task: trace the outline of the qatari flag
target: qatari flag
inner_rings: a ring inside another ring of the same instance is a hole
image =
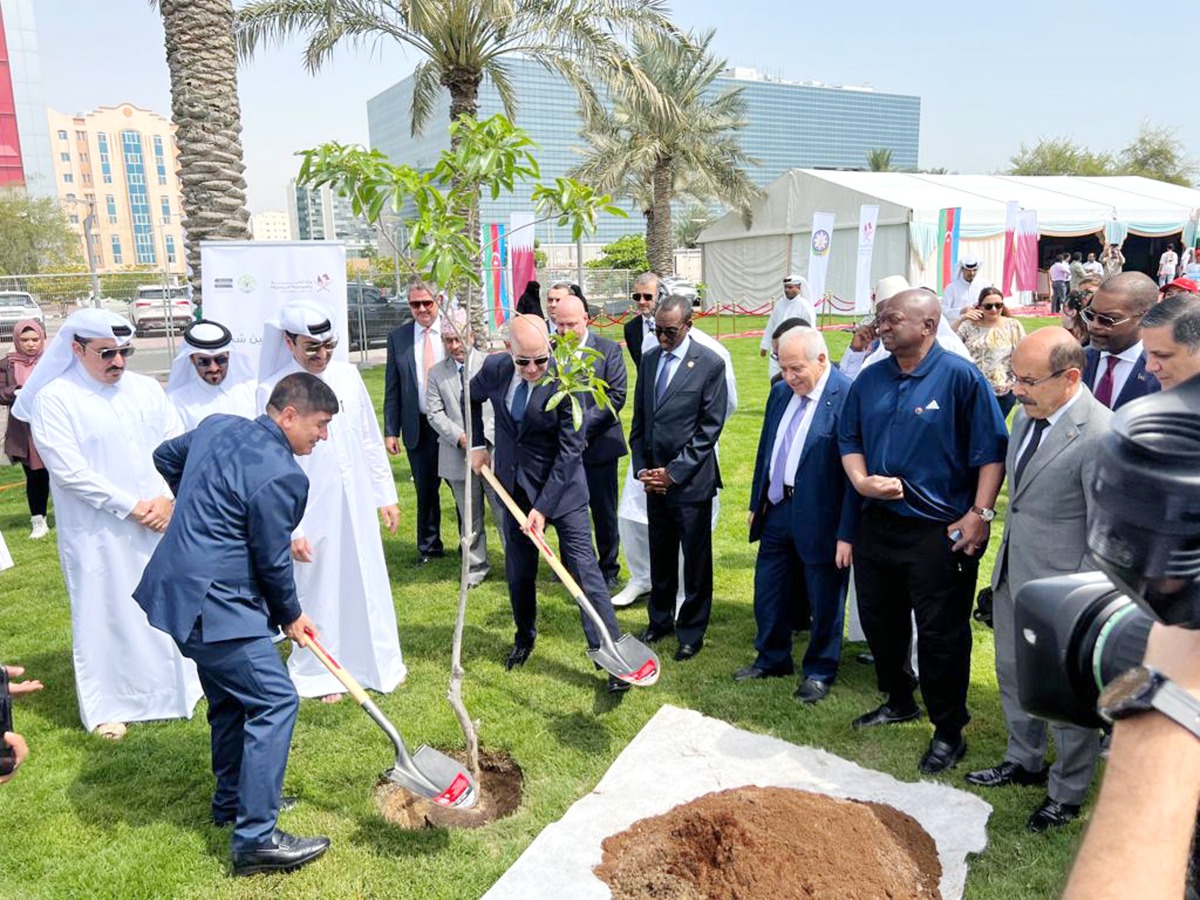
[[[962,208],[948,208],[940,211],[939,220],[939,247],[938,252],[939,292],[943,292],[946,286],[954,279],[957,269],[959,242],[959,228]]]
[[[1009,201],[1006,206],[1006,226],[1003,257],[1003,273],[999,287],[1002,292],[1002,296],[1007,297],[1012,295],[1012,284],[1017,264],[1016,247],[1016,237],[1020,212],[1019,202]]]
[[[1033,291],[1037,290],[1038,272],[1038,222],[1036,210],[1021,210],[1018,219],[1015,242],[1016,269],[1015,269],[1017,289],[1023,291]]]
[[[512,295],[519,297],[524,291],[528,282],[537,279],[534,257],[535,217],[532,212],[512,212],[510,218],[510,226],[508,234],[509,257],[512,274]]]

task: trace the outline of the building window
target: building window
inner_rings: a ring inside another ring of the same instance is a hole
[[[78,142],[86,143],[88,135],[86,131],[78,130],[75,133],[75,137]]]
[[[118,265],[122,264],[122,253],[120,237],[116,235],[112,235],[111,242],[112,256],[114,265]]]
[[[60,160],[65,163],[70,163],[71,159],[70,153],[66,152],[62,152],[64,153],[60,153]]]
[[[106,208],[109,224],[118,224],[118,220],[117,209],[115,200],[115,196],[110,194],[111,195],[106,195]]]
[[[176,261],[176,250],[174,237],[170,235],[165,235],[165,243],[168,263],[174,264]]]
[[[151,220],[150,200],[146,189],[145,162],[140,134],[133,130],[123,130],[120,135],[132,222],[135,258],[138,265],[156,265],[155,244]]]
[[[157,175],[159,185],[167,185],[167,173],[165,160],[164,145],[162,137],[157,135],[153,137],[153,143]]]
[[[74,201],[77,199],[76,194],[72,193],[67,193],[65,196],[67,201]]]
[[[81,177],[84,184],[92,184],[92,176],[88,173],[83,173]]]
[[[89,156],[87,152],[80,152],[79,157],[80,163],[85,165],[90,163]]]
[[[79,217],[76,213],[69,214],[69,222],[72,224],[79,224]]]
[[[108,184],[112,184],[112,177],[110,160],[108,138],[103,132],[96,135],[100,155],[100,159],[103,183]]]
[[[66,130],[58,130],[58,139],[63,141],[68,140],[68,134]]]
[[[63,177],[64,183],[73,183],[74,179],[72,173],[64,173]]]
[[[171,218],[171,210],[169,198],[162,196],[160,205],[161,209],[161,220],[162,224],[170,224]]]

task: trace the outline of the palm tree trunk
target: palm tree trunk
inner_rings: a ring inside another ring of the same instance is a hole
[[[457,121],[460,116],[477,117],[478,107],[478,93],[482,78],[481,72],[455,69],[446,73],[441,82],[451,93],[450,121]],[[482,303],[472,304],[463,299],[463,304],[467,308],[476,346],[483,350],[486,346],[488,331],[485,311]],[[467,233],[478,248],[482,243],[478,194],[475,190],[467,214]],[[469,298],[472,288],[468,281],[456,286],[460,298]],[[476,258],[476,269],[482,268],[482,254]],[[451,146],[456,149],[458,141],[454,138]]]
[[[233,33],[233,0],[161,0],[167,62],[170,73],[173,117],[179,151],[185,244],[195,303],[201,304],[200,242],[206,240],[248,240],[250,236],[245,198],[244,164],[241,142],[240,107],[237,92],[237,64]]]
[[[652,270],[662,276],[674,275],[674,261],[672,232],[671,203],[673,191],[673,180],[672,161],[667,158],[657,160],[652,177],[653,204],[651,214],[647,219],[647,255]]]

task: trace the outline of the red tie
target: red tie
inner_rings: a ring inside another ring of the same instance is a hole
[[[1114,381],[1114,370],[1120,358],[1111,354],[1107,358],[1107,368],[1096,387],[1095,398],[1106,407],[1112,409]]]

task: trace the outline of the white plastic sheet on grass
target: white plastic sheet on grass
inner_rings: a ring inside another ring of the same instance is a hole
[[[884,773],[867,769],[825,751],[742,730],[720,720],[668,705],[661,708],[622,752],[591,793],[574,804],[560,820],[546,827],[485,896],[485,900],[522,900],[543,895],[552,884],[556,900],[601,900],[611,897],[608,887],[591,872],[602,860],[601,841],[644,818],[661,814],[708,793],[749,785],[788,787],[844,798],[885,803],[914,817],[936,842],[942,869],[940,892],[948,900],[962,896],[967,873],[967,855],[981,852],[987,844],[986,824],[993,807],[970,793],[932,782],[906,783]]]

